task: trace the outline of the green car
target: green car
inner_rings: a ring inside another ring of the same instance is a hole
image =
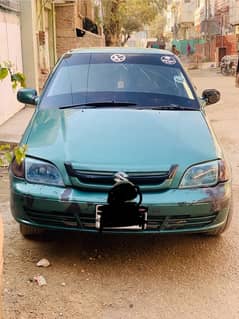
[[[42,93],[39,97],[34,89],[22,89],[18,91],[18,100],[23,103],[36,105],[35,112],[20,142],[28,146],[25,161],[19,166],[14,159],[10,167],[11,195],[11,208],[13,216],[20,225],[20,231],[25,236],[38,234],[44,230],[54,230],[58,229],[91,232],[134,233],[144,234],[149,233],[198,233],[220,235],[229,225],[232,213],[231,204],[231,185],[230,172],[218,143],[207,119],[204,109],[206,105],[216,103],[220,98],[220,93],[213,89],[205,90],[200,98],[196,95],[194,88],[178,58],[168,51],[156,49],[102,48],[72,50],[62,56],[46,83]]]

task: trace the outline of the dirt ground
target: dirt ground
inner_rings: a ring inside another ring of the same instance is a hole
[[[107,236],[103,237],[64,232],[56,234],[44,241],[31,241],[22,238],[18,230],[18,226],[11,216],[9,208],[8,183],[6,172],[0,170],[0,211],[3,217],[5,230],[3,291],[4,309],[4,319],[55,319],[59,318],[84,319],[125,319],[129,318],[140,319],[173,318],[194,319],[239,319],[239,227],[237,210],[239,205],[239,115],[238,104],[239,89],[234,88],[233,77],[223,77],[214,70],[206,71],[195,71],[191,73],[200,94],[203,88],[218,88],[222,93],[221,103],[207,107],[207,113],[232,166],[235,209],[231,227],[225,235],[219,238],[202,237],[198,235],[182,236]],[[37,274],[43,275],[48,283],[40,288],[32,279]],[[36,263],[42,258],[46,258],[52,263],[49,268],[37,268]]]

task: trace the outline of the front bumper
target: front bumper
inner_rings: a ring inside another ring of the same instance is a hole
[[[216,187],[193,189],[172,189],[159,192],[145,192],[143,195],[143,205],[148,207],[148,222],[147,229],[143,230],[107,230],[107,232],[146,233],[180,233],[205,232],[216,229],[224,225],[230,212],[231,200],[231,186],[230,182],[218,184]],[[73,188],[65,188],[28,183],[24,180],[11,176],[11,208],[14,218],[19,222],[38,227],[53,229],[59,229],[98,232],[95,225],[96,204],[106,204],[107,193],[95,192],[88,192]]]

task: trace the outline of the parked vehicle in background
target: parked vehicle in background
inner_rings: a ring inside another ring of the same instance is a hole
[[[23,103],[36,105],[35,113],[20,143],[28,145],[26,156],[20,167],[14,159],[10,167],[11,195],[11,208],[13,216],[20,224],[20,230],[24,236],[38,233],[43,229],[59,229],[94,232],[147,233],[200,233],[218,235],[225,231],[231,220],[231,183],[230,172],[214,134],[211,130],[204,110],[205,106],[219,101],[220,93],[214,89],[204,90],[200,99],[178,58],[170,52],[166,50],[117,48],[110,48],[73,50],[63,55],[48,80],[40,97],[34,89],[22,89],[18,91],[18,100]]]
[[[236,69],[238,60],[238,56],[236,55],[227,55],[223,57],[220,62],[220,70],[223,75],[227,76],[231,75],[234,76],[236,72]]]

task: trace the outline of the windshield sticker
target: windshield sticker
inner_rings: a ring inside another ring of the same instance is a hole
[[[122,54],[114,54],[110,57],[112,61],[116,63],[120,63],[126,60],[126,56]]]
[[[174,81],[177,83],[182,83],[186,80],[180,75],[175,75],[174,77]]]
[[[124,81],[118,81],[117,84],[117,88],[120,89],[124,89],[125,88],[125,84]]]
[[[164,64],[173,65],[177,62],[175,58],[172,56],[163,56],[162,55],[161,60]]]

